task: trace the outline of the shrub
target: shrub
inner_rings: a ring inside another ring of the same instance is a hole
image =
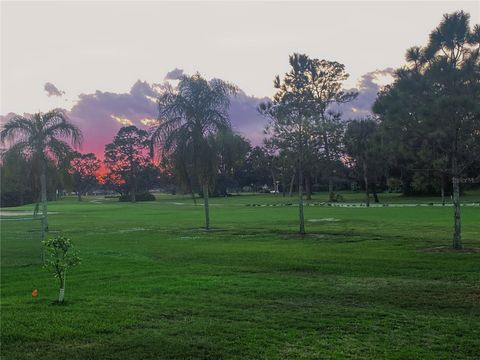
[[[137,202],[150,201],[155,201],[156,199],[154,195],[148,192],[143,192],[145,193],[140,193],[136,194],[136,200]],[[119,197],[119,201],[122,202],[127,202],[131,201],[131,197],[128,193],[128,195],[123,195]]]

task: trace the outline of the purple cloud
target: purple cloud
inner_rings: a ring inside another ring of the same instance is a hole
[[[111,142],[114,136],[122,126],[131,125],[146,128],[151,121],[157,117],[158,113],[155,100],[157,94],[147,82],[137,81],[128,93],[121,93],[103,92],[98,90],[92,94],[81,94],[78,101],[72,108],[69,113],[70,118],[82,128],[86,142],[84,147],[86,151],[93,152],[99,155],[103,155],[105,144]]]
[[[53,84],[49,82],[48,82],[44,84],[44,89],[47,93],[47,96],[61,96],[65,94],[65,92],[60,90]]]

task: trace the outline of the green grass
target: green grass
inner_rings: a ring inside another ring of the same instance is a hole
[[[480,350],[480,253],[438,253],[418,250],[450,244],[453,214],[451,207],[339,208],[314,206],[305,208],[308,236],[296,236],[298,209],[293,206],[253,207],[246,204],[265,204],[294,203],[294,199],[263,195],[211,199],[212,232],[202,231],[203,215],[201,204],[194,206],[188,197],[162,195],[157,202],[131,204],[108,200],[88,198],[81,204],[70,198],[50,204],[49,210],[59,213],[50,216],[51,236],[60,232],[71,238],[81,252],[82,263],[67,275],[66,304],[62,306],[51,304],[57,298],[57,286],[50,274],[42,269],[37,239],[10,239],[8,235],[13,222],[2,222],[1,317],[2,359],[388,359],[479,359]],[[463,207],[462,212],[464,245],[470,247],[480,247],[480,207]],[[397,194],[386,194],[383,201],[405,203],[426,202],[422,199],[400,198]],[[346,201],[361,201],[363,194],[345,193]],[[39,300],[34,304],[30,293],[35,286],[39,291]],[[465,201],[479,201],[480,193],[466,195]],[[325,194],[318,194],[311,202],[323,201]],[[28,205],[14,210],[33,209]]]

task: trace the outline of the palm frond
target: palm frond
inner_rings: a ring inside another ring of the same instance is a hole
[[[47,149],[46,149],[56,160],[60,162],[72,155],[74,152],[73,150],[66,142],[52,137],[49,141],[47,145]]]
[[[3,127],[0,133],[0,140],[3,145],[7,140],[12,142],[17,138],[21,138],[23,141],[34,133],[35,133],[34,127],[32,121],[24,117],[20,116],[15,116],[9,120]]]
[[[43,115],[42,119],[44,123],[44,130],[46,136],[67,138],[71,139],[73,145],[77,148],[81,146],[83,139],[82,132],[77,126],[73,124],[64,112],[59,110],[53,110]]]
[[[30,145],[28,141],[19,141],[11,146],[9,149],[2,154],[2,159],[15,158],[17,157],[28,158],[32,150]]]

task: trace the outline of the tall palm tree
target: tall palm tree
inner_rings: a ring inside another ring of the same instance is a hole
[[[235,86],[218,79],[207,81],[198,74],[182,77],[176,89],[167,84],[158,99],[159,111],[158,126],[153,129],[152,136],[152,143],[160,148],[163,157],[169,157],[178,171],[176,173],[191,190],[193,179],[201,185],[204,199],[205,225],[206,230],[210,229],[209,208],[208,203],[209,191],[212,186],[216,172],[216,158],[215,147],[212,143],[212,135],[231,127],[229,119],[228,110],[230,103],[230,95],[235,94],[237,90]]]
[[[72,152],[71,146],[62,139],[69,139],[74,146],[80,146],[82,139],[82,135],[80,129],[72,124],[64,112],[60,110],[53,110],[46,113],[37,113],[29,117],[15,116],[6,123],[0,133],[0,140],[2,144],[8,143],[10,145],[8,152],[22,154],[31,160],[33,165],[40,175],[40,183],[42,210],[44,222],[44,228],[48,230],[47,201],[47,184],[46,180],[47,164],[48,160],[60,161]]]

